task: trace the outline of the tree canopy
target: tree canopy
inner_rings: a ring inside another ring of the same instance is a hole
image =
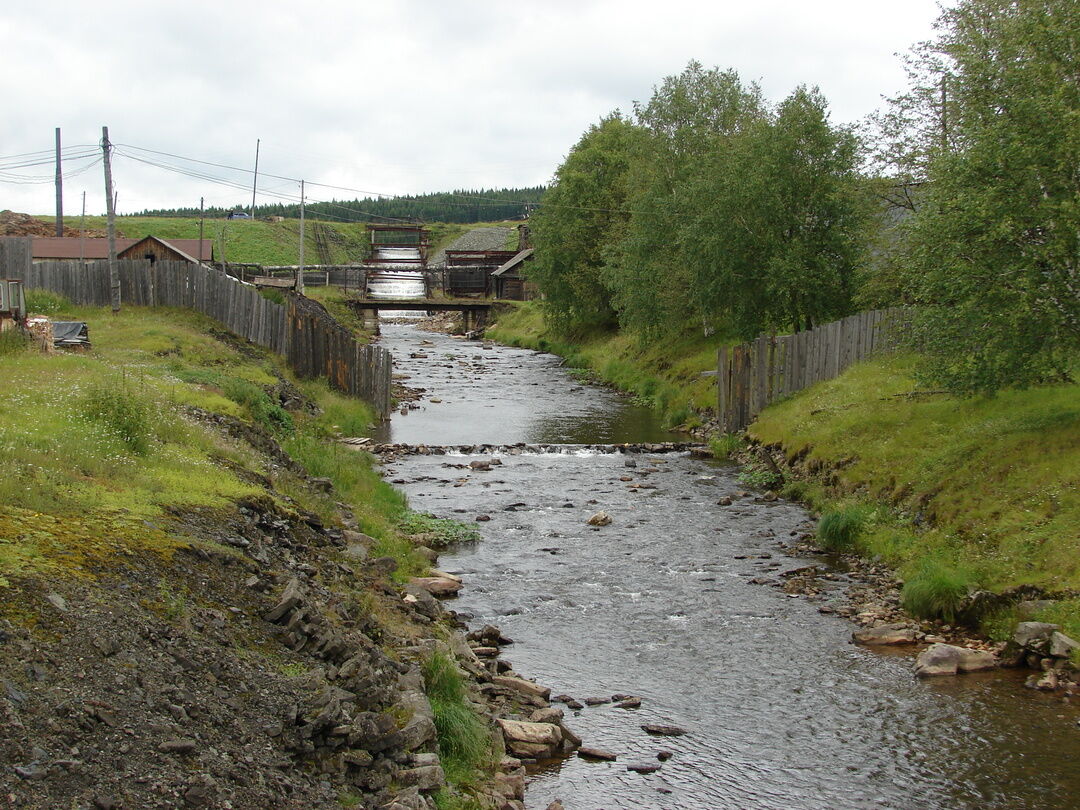
[[[762,330],[797,329],[849,313],[853,275],[860,259],[862,215],[856,173],[856,142],[852,133],[829,123],[826,101],[818,90],[800,87],[776,107],[765,102],[756,84],[744,84],[733,70],[706,69],[692,61],[681,74],[663,79],[647,102],[635,105],[634,117],[611,116],[590,130],[568,156],[542,200],[536,228],[537,258],[531,273],[546,294],[548,310],[554,323],[609,322],[614,314],[623,328],[647,338],[685,329],[688,323],[709,332],[720,330],[751,338]]]
[[[963,0],[940,17],[938,38],[917,48],[911,63],[912,90],[892,103],[892,128],[885,144],[907,144],[907,150],[894,146],[888,150],[912,179],[925,181],[908,228],[906,261],[918,311],[918,334],[927,357],[926,378],[958,392],[987,392],[1006,386],[1066,376],[1080,349],[1080,27],[1080,6],[1073,0]]]

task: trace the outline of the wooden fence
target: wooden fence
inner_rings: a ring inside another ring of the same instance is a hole
[[[369,401],[383,417],[390,411],[391,358],[388,351],[380,347],[361,345],[316,302],[290,295],[284,306],[264,298],[254,287],[208,266],[184,262],[117,260],[123,305],[181,307],[194,309],[222,323],[230,331],[285,357],[292,368],[302,377],[326,376],[332,386],[343,392]],[[44,289],[60,293],[77,305],[110,306],[108,261],[55,261],[31,263],[29,238],[0,238],[0,275],[4,278],[22,278],[27,289]]]
[[[899,346],[909,320],[904,309],[894,308],[866,312],[795,334],[782,336],[763,336],[751,342],[731,347],[722,347],[718,353],[718,413],[721,426],[726,433],[744,430],[766,406],[785,396],[822,381],[834,378],[850,366],[877,353],[894,350]]]

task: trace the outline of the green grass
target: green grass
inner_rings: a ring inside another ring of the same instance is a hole
[[[214,261],[220,261],[223,235],[226,261],[272,265],[294,265],[299,263],[299,219],[288,219],[284,221],[205,219],[203,237],[213,241]],[[199,233],[199,218],[127,216],[116,218],[119,236],[136,238],[153,235],[163,239],[180,238],[198,239]],[[365,223],[344,223],[327,221],[320,223],[328,229],[332,264],[344,264],[363,260],[367,253],[369,241]],[[312,222],[308,221],[305,231],[305,264],[320,263]],[[106,217],[86,217],[86,228],[102,230],[106,227]],[[81,217],[65,217],[66,227],[79,229]]]
[[[468,701],[462,674],[451,657],[437,651],[423,663],[423,672],[426,692],[433,710],[441,761],[450,786],[457,789],[468,788],[478,784],[495,763],[495,757],[491,734]]]
[[[901,601],[904,608],[914,616],[929,619],[940,619],[948,623],[955,621],[963,601],[974,583],[970,574],[955,564],[932,556],[925,556],[916,561],[910,574],[905,580],[901,593]]]
[[[994,398],[959,399],[916,390],[913,375],[916,357],[896,356],[857,365],[838,378],[817,385],[765,410],[748,432],[763,444],[781,444],[807,484],[803,494],[820,510],[841,504],[864,503],[877,510],[858,544],[863,551],[927,579],[927,595],[915,601],[933,606],[949,577],[918,568],[921,559],[949,560],[949,568],[995,590],[1031,583],[1051,590],[1080,588],[1080,424],[1080,385],[1068,384],[1002,392]]]
[[[730,460],[731,456],[738,451],[744,446],[744,442],[741,436],[737,434],[726,433],[711,437],[709,441],[709,447],[710,451],[715,458],[721,461],[726,461]]]
[[[830,551],[847,552],[854,551],[867,521],[867,510],[859,506],[849,506],[825,512],[821,517],[818,524],[817,536],[822,547]]]
[[[120,552],[146,548],[169,554],[182,540],[170,535],[172,509],[229,509],[240,499],[266,496],[266,489],[235,472],[237,466],[270,477],[283,508],[293,503],[336,522],[338,501],[349,503],[363,530],[377,539],[377,551],[399,558],[401,578],[426,572],[426,565],[396,527],[406,508],[404,496],[380,479],[369,456],[332,441],[339,432],[365,436],[375,417],[365,404],[330,390],[325,381],[292,382],[319,407],[319,415],[285,413],[266,392],[283,378],[292,379],[281,359],[260,348],[224,335],[215,323],[191,311],[126,307],[116,316],[106,309],[62,307],[55,315],[89,323],[92,352],[44,354],[32,347],[13,345],[0,361],[0,481],[0,585],[34,574],[87,572],[98,561]],[[299,476],[277,467],[264,469],[265,461],[249,447],[190,415],[193,407],[242,419],[276,433],[290,453],[314,476],[331,477],[336,490],[328,495],[309,488]]]
[[[64,296],[51,291],[40,289],[25,290],[25,302],[27,314],[34,315],[50,316],[67,308],[71,305]]]
[[[425,544],[434,549],[444,549],[454,544],[480,541],[480,532],[474,527],[449,518],[440,518],[427,514],[409,511],[403,515],[398,524],[398,530],[409,535],[425,535]]]
[[[565,358],[569,366],[589,370],[603,381],[629,393],[661,413],[667,426],[692,426],[697,422],[694,412],[715,409],[716,400],[715,377],[702,377],[702,372],[716,370],[716,350],[723,341],[716,337],[704,338],[691,329],[683,336],[670,338],[643,346],[635,339],[621,333],[604,331],[570,336],[554,334],[547,329],[539,302],[508,305],[508,309],[499,315],[497,324],[487,330],[487,336],[506,344],[557,354]]]

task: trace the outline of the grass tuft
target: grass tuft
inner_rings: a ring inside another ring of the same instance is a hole
[[[709,443],[710,451],[715,458],[721,461],[726,461],[730,460],[731,456],[743,447],[744,443],[742,436],[734,433],[724,433],[710,438]]]
[[[436,652],[424,662],[423,669],[426,690],[434,715],[434,720],[438,735],[440,758],[449,783],[456,787],[466,787],[477,783],[483,772],[490,768],[494,761],[492,738],[488,730],[468,701],[462,675],[453,660],[444,653]]]
[[[828,550],[838,552],[850,552],[854,550],[862,534],[868,519],[867,509],[859,506],[849,506],[825,512],[818,523],[818,539],[822,547]]]
[[[126,383],[113,380],[95,384],[90,387],[84,399],[84,411],[87,417],[117,437],[135,455],[146,456],[150,449],[150,408],[146,399],[128,390]]]
[[[910,613],[918,617],[928,619],[940,619],[948,623],[954,623],[962,603],[973,583],[968,572],[937,557],[929,556],[919,559],[913,572],[906,580],[901,593],[902,606]]]

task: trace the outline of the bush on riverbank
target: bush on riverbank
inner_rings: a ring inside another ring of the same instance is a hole
[[[846,552],[854,550],[863,530],[867,517],[867,510],[860,506],[848,506],[827,512],[821,516],[818,526],[818,539],[823,548],[832,551]]]
[[[931,619],[940,619],[948,623],[954,622],[973,583],[969,573],[935,556],[926,556],[918,560],[911,575],[906,578],[901,593],[901,600],[905,610],[917,617]]]

